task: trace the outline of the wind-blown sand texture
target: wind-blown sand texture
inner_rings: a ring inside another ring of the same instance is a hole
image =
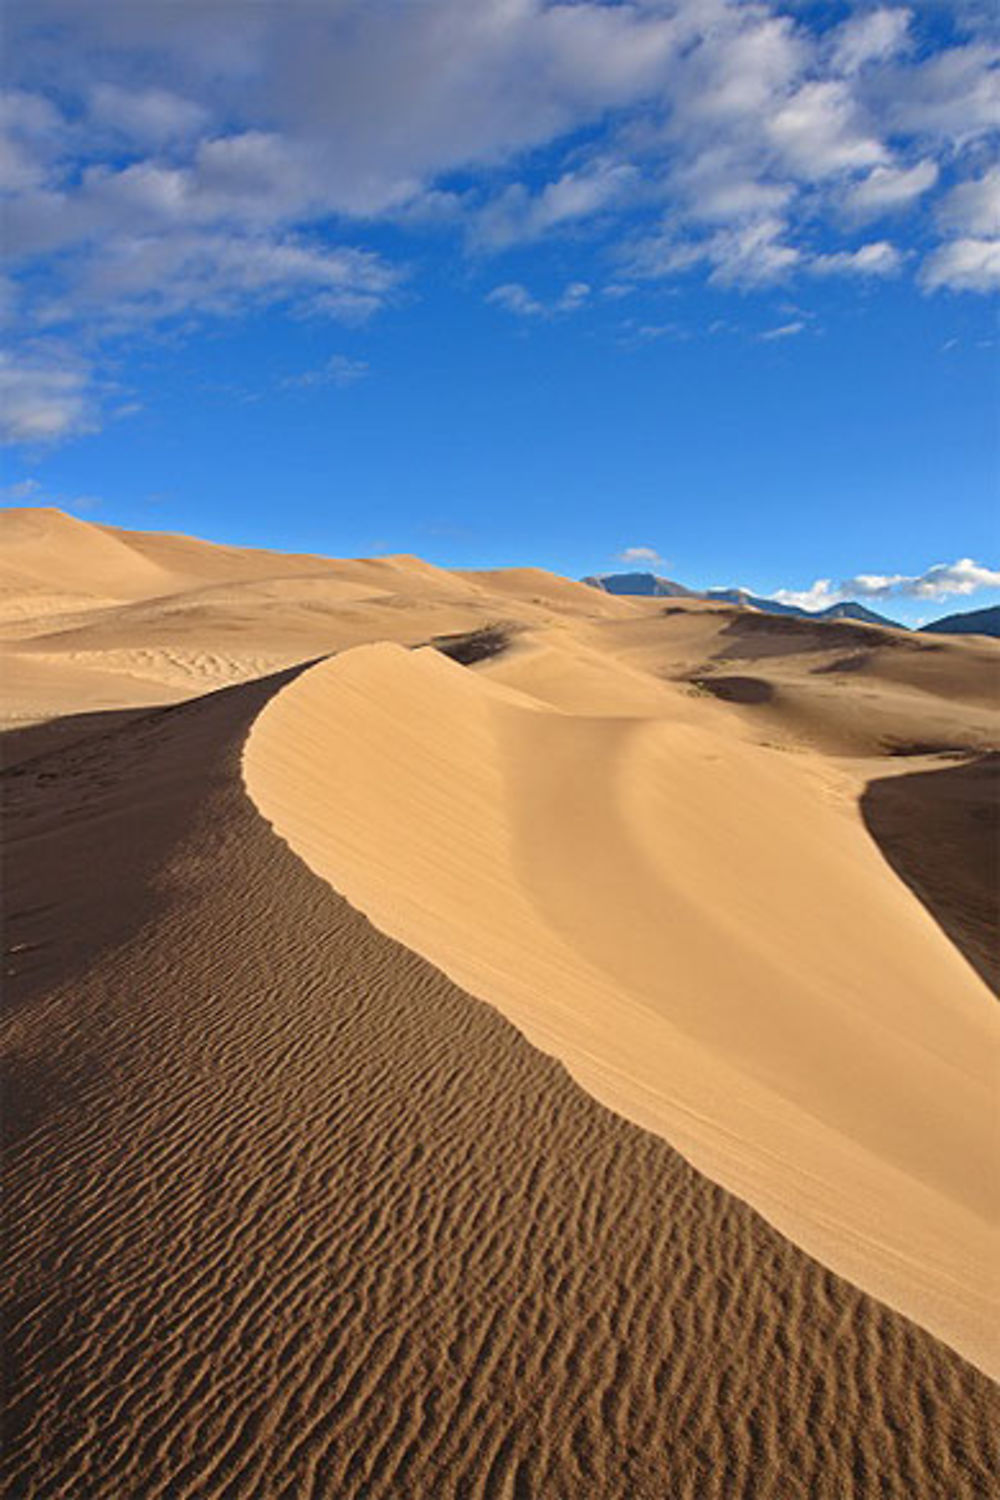
[[[710,947],[750,941],[737,921],[742,857],[712,843],[733,795],[802,861],[802,947],[788,983],[897,1073],[875,1111],[831,1047],[853,1124],[876,1130],[875,1182],[906,1175],[942,1208],[946,1249],[958,1204],[978,1191],[967,1162],[950,1181],[963,1130],[981,1151],[967,1089],[929,1101],[943,1137],[908,1155],[892,1132],[910,1065],[965,1074],[969,1032],[990,1024],[992,997],[935,923],[934,905],[970,889],[981,935],[983,865],[971,861],[964,886],[894,873],[866,831],[857,803],[868,784],[966,770],[995,731],[987,642],[947,643],[929,663],[896,632],[867,631],[849,647],[865,664],[831,670],[846,646],[743,633],[738,612],[567,602],[573,587],[537,574],[495,590],[418,565],[308,561],[297,584],[257,554],[235,554],[242,577],[206,602],[197,583],[160,595],[84,605],[63,634],[16,608],[1,668],[55,658],[71,713],[47,719],[45,695],[14,675],[5,827],[8,1276],[8,1494],[30,1496],[637,1496],[988,1496],[996,1476],[994,1387],[956,1352],[810,1257],[666,1142],[592,1099],[546,1051],[558,1051],[593,1090],[572,1052],[601,991],[640,1026],[661,1025],[639,959],[662,957],[665,894],[688,897],[688,936],[654,997],[665,1006]],[[437,966],[374,927],[274,833],[244,790],[243,769],[276,822],[363,751],[356,782],[326,782],[327,807],[313,804],[326,860],[366,836],[388,932],[447,923],[455,951]],[[706,1117],[732,1078],[747,1097],[780,1060],[789,1094],[816,1080],[798,1034],[777,1060],[772,1016],[744,1036],[724,985],[678,1044],[705,1052]],[[183,694],[164,664],[171,652],[228,652],[222,676],[251,677],[255,652],[304,662],[360,644],[369,608],[370,636],[408,643],[503,622],[511,646],[471,666],[380,645],[234,687],[158,709]],[[507,1009],[505,962],[520,882],[533,939],[521,949],[528,975],[549,942],[549,990],[526,998],[550,1028],[539,1049],[440,971],[471,958],[455,884],[474,913],[488,875],[493,898],[480,932],[488,998]],[[876,962],[873,906],[919,957],[882,957],[915,992],[908,1040],[887,987],[878,1025],[836,993],[827,965]],[[818,861],[826,879],[864,882],[853,961],[808,912]],[[576,874],[598,837],[609,885],[597,889],[545,864],[532,840],[559,819]],[[142,555],[160,565],[223,569],[216,549],[182,539],[146,538]],[[913,749],[920,703],[953,755],[879,756],[888,736]],[[776,930],[738,960],[754,1005],[764,1004]],[[373,570],[399,586],[366,602],[324,596],[322,579],[369,584]],[[767,702],[728,698],[694,682],[723,676],[767,681]],[[846,1237],[851,1196],[829,1177],[832,1238]],[[708,891],[724,893],[726,922],[699,948]],[[507,865],[512,808],[528,826],[515,881]],[[711,805],[691,827],[693,791],[715,766]],[[428,713],[438,714],[438,748],[417,761]],[[607,899],[621,929],[611,947],[595,916]],[[625,901],[639,863],[657,898]],[[776,880],[774,849],[758,850],[757,885]],[[356,745],[316,737],[349,718]],[[666,756],[670,802],[648,805]],[[861,683],[879,698],[873,714],[849,705]],[[832,1088],[813,1118],[819,1137],[837,1100]],[[857,1232],[867,1266],[864,1192],[859,1184]],[[401,810],[376,805],[384,774]],[[490,780],[515,777],[501,805]],[[338,801],[345,845],[327,814]],[[582,906],[551,904],[567,888]]]

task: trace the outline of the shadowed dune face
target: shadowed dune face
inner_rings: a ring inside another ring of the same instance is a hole
[[[160,1500],[256,1500],[263,1495],[365,1499],[596,1495],[623,1500],[839,1500],[844,1495],[979,1497],[989,1492],[994,1394],[988,1382],[937,1341],[819,1266],[656,1138],[608,1114],[489,1008],[475,1003],[424,961],[378,933],[273,836],[241,790],[240,745],[275,683],[240,688],[117,727],[5,776],[8,836],[17,855],[8,916],[20,922],[43,888],[48,909],[31,913],[34,952],[14,955],[4,1042],[24,1081],[3,1168],[17,1211],[9,1223],[7,1494]]]
[[[712,676],[692,679],[693,685],[706,691],[725,702],[753,705],[772,703],[775,697],[775,690],[773,684],[762,678],[746,676]]]
[[[967,764],[870,781],[860,802],[867,828],[896,873],[908,884],[983,979],[1000,996],[1000,753]]]

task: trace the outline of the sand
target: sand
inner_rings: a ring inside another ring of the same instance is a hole
[[[995,1371],[1000,1368],[996,1344],[996,1063],[1000,1018],[985,985],[884,861],[856,814],[807,762],[669,716],[590,715],[553,709],[426,650],[413,653],[389,644],[356,649],[308,671],[269,704],[250,731],[245,764],[250,795],[291,847],[379,926],[431,960],[471,993],[494,1002],[539,1048],[560,1058],[586,1090],[622,1115],[658,1132],[815,1254]]]
[[[29,513],[24,578],[7,574],[5,841],[5,999],[9,1494],[29,1496],[748,1496],[986,1496],[997,1475],[989,1313],[989,1066],[995,1002],[986,986],[991,863],[981,824],[996,731],[995,650],[983,641],[916,646],[894,631],[818,641],[746,625],[740,611],[601,600],[540,574],[454,578],[413,560],[292,560],[92,527],[139,559],[133,576],[117,551],[92,593],[58,519],[40,543]],[[466,667],[417,645],[466,632]],[[216,660],[214,676],[175,666]]]

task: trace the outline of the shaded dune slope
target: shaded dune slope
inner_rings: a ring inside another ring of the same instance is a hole
[[[992,753],[968,763],[908,775],[873,779],[862,796],[861,807],[866,825],[898,875],[906,881],[988,985],[1000,996],[1000,753]]]
[[[241,789],[241,742],[275,682],[244,686],[140,720],[27,764],[5,778],[10,847],[7,1049],[24,1083],[4,1160],[10,1195],[8,1495],[143,1500],[177,1497],[609,1497],[650,1500],[708,1497],[985,1497],[991,1488],[993,1388],[950,1350],[813,1262],[656,1138],[608,1114],[489,1008],[475,1003],[423,960],[379,934],[275,838]]]

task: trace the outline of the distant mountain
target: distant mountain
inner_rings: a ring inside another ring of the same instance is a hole
[[[741,607],[756,609],[767,613],[800,617],[809,617],[809,612],[798,606],[784,604],[780,602],[751,594],[746,589],[710,589],[700,596],[714,602],[728,603]]]
[[[906,628],[899,623],[872,610],[854,601],[846,601],[832,605],[815,613],[812,617],[825,620],[845,619],[900,629]]]
[[[838,620],[845,619],[895,628],[904,628],[899,623],[877,613],[854,601],[846,601],[832,605],[820,611],[809,611],[799,606],[786,604],[736,588],[695,591],[675,582],[647,572],[588,576],[583,579],[584,583],[615,595],[652,596],[701,599],[753,609],[766,613],[812,620]]]
[[[960,612],[947,616],[920,627],[920,633],[961,634],[980,634],[1000,638],[1000,606],[993,606],[973,611]]]
[[[677,597],[700,597],[691,590],[677,583],[649,572],[634,572],[620,574],[592,575],[582,579],[584,583],[614,595]]]

